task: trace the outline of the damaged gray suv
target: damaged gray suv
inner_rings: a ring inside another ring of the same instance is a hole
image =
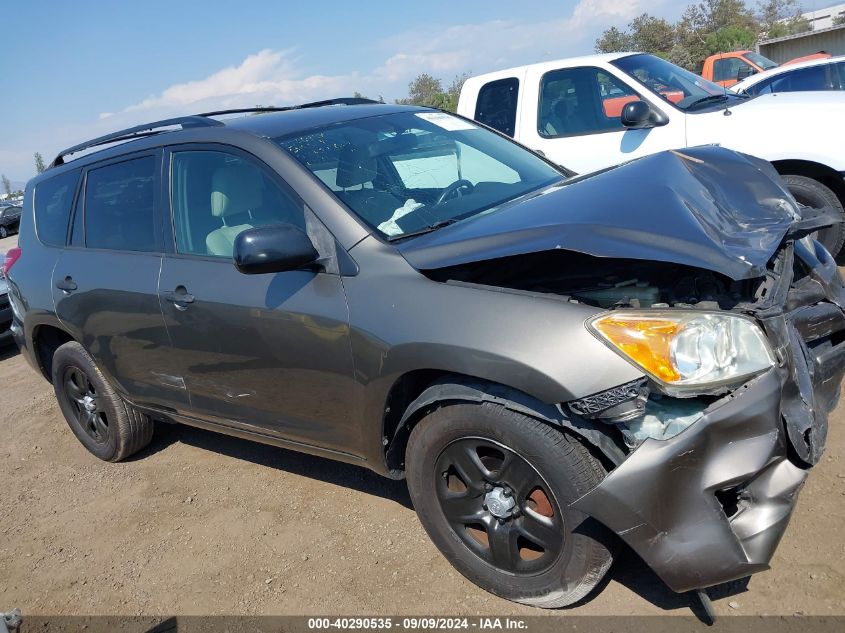
[[[178,422],[360,465],[391,478],[405,478],[416,510],[433,542],[462,574],[499,597],[543,607],[560,607],[583,599],[605,575],[621,538],[676,592],[700,589],[766,569],[793,511],[800,488],[824,449],[828,413],[837,403],[845,362],[845,292],[832,257],[811,236],[831,220],[798,207],[767,162],[712,146],[658,154],[598,173],[575,177],[484,126],[437,110],[344,99],[235,118],[221,111],[139,126],[68,149],[27,186],[18,247],[7,254],[14,337],[33,367],[51,381],[68,426],[91,453],[109,462],[124,459],[150,442],[155,422]],[[68,156],[105,144],[113,146],[68,161]]]

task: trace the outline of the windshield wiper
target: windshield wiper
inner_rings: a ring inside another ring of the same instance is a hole
[[[689,110],[697,106],[712,102],[728,101],[730,97],[735,97],[741,99],[747,99],[748,96],[726,91],[725,93],[717,94],[712,94],[698,99],[687,106],[686,109]]]
[[[442,220],[435,222],[417,230],[389,237],[388,241],[392,241],[429,233],[444,227],[458,222],[460,218],[450,218],[448,219]]]

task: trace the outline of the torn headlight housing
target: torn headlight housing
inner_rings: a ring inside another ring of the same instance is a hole
[[[612,349],[644,371],[664,394],[680,397],[719,393],[747,381],[775,364],[774,354],[762,330],[752,319],[739,315],[726,313],[683,310],[648,311],[642,310],[616,310],[595,316],[587,322],[587,327]]]

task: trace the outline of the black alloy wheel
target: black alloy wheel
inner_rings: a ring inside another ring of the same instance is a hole
[[[81,368],[69,366],[65,368],[62,384],[65,395],[76,414],[76,419],[79,425],[86,433],[91,438],[98,444],[102,444],[108,441],[110,432],[108,420],[98,398],[95,387]]]
[[[540,573],[550,568],[560,555],[564,540],[562,515],[546,482],[527,460],[499,443],[480,438],[467,438],[452,442],[438,457],[436,469],[441,475],[437,488],[438,501],[445,517],[457,536],[484,561],[502,571],[517,575],[528,575]]]

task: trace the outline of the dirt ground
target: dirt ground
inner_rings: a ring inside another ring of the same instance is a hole
[[[390,481],[355,467],[186,427],[158,425],[152,445],[127,463],[107,464],[96,460],[78,443],[60,415],[51,387],[12,349],[0,352],[0,613],[18,607],[26,614],[94,614],[147,615],[180,614],[538,615],[539,610],[506,602],[480,590],[453,570],[432,545],[415,517],[404,483]],[[790,526],[768,572],[714,591],[716,613],[734,615],[787,614],[845,615],[845,406],[832,413],[827,452],[810,476]],[[674,594],[629,550],[619,557],[600,592],[581,605],[553,615],[689,614],[689,597]],[[0,254],[15,243],[12,238],[0,241]]]

